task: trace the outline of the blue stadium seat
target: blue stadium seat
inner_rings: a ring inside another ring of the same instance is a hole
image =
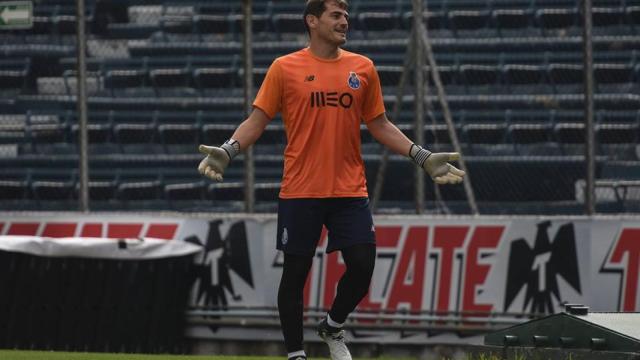
[[[88,140],[89,144],[101,144],[105,143],[112,142],[112,125],[108,123],[104,124],[93,124],[91,123],[87,125]],[[74,123],[71,127],[71,136],[69,140],[73,142],[77,142],[79,137],[79,125]]]
[[[22,91],[26,88],[27,80],[27,75],[26,71],[14,70],[0,70],[0,89],[4,90],[9,89],[13,89],[18,93]]]
[[[198,14],[226,15],[236,13],[242,13],[242,4],[238,2],[202,2],[196,5],[195,12]]]
[[[159,24],[161,31],[170,34],[188,34],[193,32],[194,28],[193,17],[185,15],[166,15],[161,17]]]
[[[193,19],[194,24],[196,32],[200,34],[223,34],[231,32],[231,23],[226,15],[196,15]]]
[[[149,24],[127,23],[108,23],[104,32],[106,36],[112,39],[147,39],[155,33],[161,31],[159,24]]]
[[[396,86],[399,84],[402,73],[404,68],[400,66],[377,66],[378,73],[382,87],[389,86]],[[407,83],[411,76],[411,74],[408,74],[407,79]]]
[[[135,124],[129,123],[127,124],[115,124],[113,128],[114,137],[118,145],[120,145],[123,151],[129,148],[133,150],[138,150],[142,148],[135,146],[127,147],[127,145],[149,144],[155,141],[155,124]]]
[[[25,91],[28,86],[30,67],[31,69],[31,62],[30,58],[20,57],[15,58],[10,58],[0,59],[0,90],[14,89],[16,93]]]
[[[603,144],[620,144],[624,143],[629,144],[638,144],[639,126],[637,123],[600,123],[595,125],[595,132],[598,143]]]
[[[631,25],[636,32],[638,31],[637,27],[640,23],[640,6],[629,6],[625,8],[625,12],[626,22]]]
[[[637,145],[639,137],[639,127],[637,123],[599,123],[595,125],[595,135],[597,143],[597,155],[604,155],[610,160],[630,161],[629,160],[637,161],[639,158],[637,150]]]
[[[490,18],[491,20],[491,12],[483,10],[456,10],[448,12],[448,22],[455,32],[462,30],[475,30],[489,28]]]
[[[446,124],[429,124],[425,126],[425,134],[424,138],[426,144],[432,144],[436,143],[445,144],[451,144],[451,139],[449,135],[448,128]],[[461,130],[457,127],[456,131],[459,135]],[[410,134],[406,134],[411,138],[415,137]],[[457,136],[460,137],[460,135]]]
[[[207,197],[211,200],[218,201],[242,201],[244,198],[244,184],[239,182],[224,182],[222,183],[213,183],[208,185],[207,193]]]
[[[428,11],[424,11],[423,14],[423,22],[427,25],[428,29],[433,30],[443,30],[447,28],[447,23],[448,21],[445,12],[435,11],[436,12]],[[406,30],[410,30],[413,25],[413,12],[407,11],[402,14],[401,21],[401,28]]]
[[[158,127],[158,136],[164,147],[165,152],[170,153],[195,153],[197,150],[197,146],[199,142],[200,134],[201,130],[199,124],[160,124]]]
[[[285,1],[281,2],[268,1],[268,8],[266,13],[273,15],[282,13],[293,14],[302,14],[306,5],[302,2],[295,1],[293,2],[289,2]]]
[[[469,144],[502,144],[506,142],[506,133],[507,125],[504,123],[486,123],[484,124],[477,123],[465,124],[462,127],[464,137]]]
[[[32,28],[27,30],[22,30],[29,34],[40,35],[47,34],[51,34],[53,31],[53,26],[51,17],[47,16],[33,16],[33,24]]]
[[[114,201],[116,198],[116,194],[118,183],[117,178],[112,180],[89,180],[88,185],[89,199],[92,201]],[[79,184],[77,184],[77,191],[79,194]]]
[[[300,14],[286,14],[275,14],[272,19],[274,29],[280,38],[284,34],[302,34],[306,32],[303,20]]]
[[[193,81],[197,89],[201,90],[214,88],[221,89],[232,88],[238,85],[236,83],[238,69],[230,67],[226,67],[224,68],[198,68],[193,71]]]
[[[254,85],[257,89],[261,86],[264,79],[268,70],[268,68],[258,68],[254,67],[253,72],[253,79]],[[240,69],[239,74],[240,81],[242,81],[243,71],[241,70]]]
[[[547,71],[549,81],[556,93],[561,93],[560,87],[573,86],[572,90],[579,90],[577,85],[582,84],[584,75],[582,65],[572,64],[557,64],[549,64]]]
[[[75,181],[62,181],[48,180],[46,181],[33,181],[31,184],[31,192],[35,200],[42,201],[51,201],[72,200],[75,196]]]
[[[573,156],[585,154],[585,132],[584,123],[558,123],[554,125],[554,138],[560,147],[563,155]]]
[[[550,30],[563,29],[578,26],[579,24],[579,14],[576,8],[552,8],[538,9],[535,14],[538,26],[543,30]]]
[[[207,190],[207,183],[204,181],[199,181],[193,182],[185,182],[169,184],[166,184],[163,189],[164,193],[164,198],[171,202],[176,201],[188,201],[201,200],[205,199],[205,195]]]
[[[438,66],[437,68],[440,79],[443,85],[449,85],[464,84],[465,80],[461,73],[461,69],[456,65],[446,66]],[[430,85],[434,86],[433,78],[431,75],[430,68],[425,66],[425,72],[429,80]],[[410,76],[411,84],[414,78]]]
[[[232,136],[238,124],[204,124],[202,127],[202,139],[203,143],[208,144],[222,144]]]
[[[362,30],[366,32],[377,32],[394,30],[400,28],[400,17],[398,13],[394,12],[362,12],[357,15],[357,25],[352,27],[358,30]],[[350,23],[354,23],[352,19]]]
[[[619,64],[608,63],[604,64],[594,64],[593,70],[595,79],[598,84],[624,84],[634,82],[634,68],[629,64]]]
[[[594,27],[615,26],[623,24],[625,15],[624,8],[620,7],[592,7],[592,19]]]
[[[104,85],[106,89],[110,89],[113,96],[119,88],[120,89],[138,88],[147,86],[148,82],[148,71],[144,69],[132,69],[130,70],[111,70],[107,71],[104,77]]]
[[[159,124],[158,129],[159,137],[162,143],[166,145],[175,144],[197,144],[199,139],[200,131],[200,127],[196,124]]]
[[[95,4],[90,11],[91,24],[89,29],[91,33],[101,35],[108,35],[108,26],[111,24],[125,24],[130,22],[129,13],[128,0],[125,0],[118,3],[111,1],[95,1]]]
[[[62,35],[70,35],[76,33],[76,19],[75,15],[57,15],[52,17],[52,27],[55,33]]]
[[[66,124],[60,124],[50,123],[48,124],[39,124],[31,125],[27,128],[28,134],[31,144],[37,147],[44,144],[51,144],[58,143],[64,145],[69,141],[68,137],[69,133],[69,126]]]
[[[500,77],[499,68],[495,66],[483,65],[468,64],[460,65],[459,69],[465,85],[469,86],[480,85],[493,85],[497,83]]]
[[[255,197],[257,202],[272,202],[277,201],[280,190],[280,184],[279,180],[274,182],[260,182],[255,184]]]
[[[116,198],[123,202],[146,200],[156,200],[160,198],[162,187],[160,180],[154,180],[152,181],[139,181],[123,182],[119,183],[116,192]]]
[[[506,83],[510,85],[531,85],[540,84],[545,78],[545,69],[541,66],[533,65],[508,64],[502,67],[503,71],[503,75]]]
[[[507,136],[511,142],[517,154],[528,156],[558,156],[562,155],[562,150],[560,146],[553,141],[553,125],[550,123],[514,123],[508,125]]]
[[[0,180],[0,197],[3,201],[10,200],[27,200],[29,197],[29,192],[30,188],[27,180]]]
[[[273,119],[270,124],[268,124],[258,141],[259,144],[274,145],[286,145],[286,136],[284,126],[281,122],[277,122]]]
[[[556,140],[561,143],[570,144],[583,144],[585,141],[585,134],[584,123],[559,123],[554,126],[554,135]]]
[[[157,90],[163,88],[184,88],[193,87],[191,82],[192,76],[192,70],[188,68],[174,68],[168,69],[153,69],[149,71],[149,76],[152,86]]]
[[[271,19],[269,15],[261,13],[254,13],[251,18],[252,32],[253,34],[262,33],[266,32],[271,30]],[[237,15],[231,15],[230,18],[231,24],[235,30],[235,32],[239,34],[243,32],[244,15],[239,14]]]
[[[549,123],[513,123],[508,125],[508,138],[515,144],[521,144],[544,143],[551,141],[553,134],[553,125]]]

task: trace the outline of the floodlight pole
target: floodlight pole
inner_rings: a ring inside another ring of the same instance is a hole
[[[416,144],[424,145],[424,103],[425,99],[424,78],[424,68],[425,60],[424,45],[419,31],[413,31],[413,39],[415,62],[414,70],[415,74],[415,87],[414,91],[415,95],[414,106],[415,106],[414,123],[414,140]],[[425,175],[424,170],[420,167],[415,167],[415,180],[414,184],[415,204],[415,209],[417,214],[424,214],[424,200],[425,194],[424,190],[425,184]],[[423,25],[423,0],[413,0],[413,29],[420,29]]]
[[[593,66],[592,37],[592,0],[583,0],[583,13],[584,17],[583,22],[584,26],[583,31],[583,43],[584,93],[585,138],[586,181],[585,194],[585,214],[590,215],[595,215],[595,162],[594,117],[594,89]]]
[[[88,169],[88,153],[87,112],[86,72],[86,61],[85,17],[85,11],[84,0],[76,0],[76,34],[77,78],[77,87],[76,100],[77,110],[79,145],[79,210],[85,212],[89,212],[89,197],[88,184],[89,180]]]
[[[252,36],[252,0],[243,0],[243,54],[244,76],[244,105],[245,115],[247,116],[252,112],[253,90],[253,73]],[[245,171],[244,176],[244,183],[245,211],[253,214],[255,205],[255,168],[253,152],[253,146],[249,146],[244,153],[244,167]]]
[[[466,164],[461,148],[459,140],[457,136],[445,93],[437,67],[428,34],[427,26],[420,22],[416,31],[421,38],[429,65],[432,78],[437,91],[437,94],[443,113],[447,125],[449,136],[454,147],[454,150],[462,155],[458,161],[462,170],[466,173],[463,183],[469,206],[472,214],[478,215],[479,213],[471,180],[471,175]]]
[[[417,75],[416,84],[423,84],[425,90],[428,84],[424,82],[423,72],[416,69],[421,69],[416,62],[420,57],[416,55],[416,51],[424,54],[428,60],[430,72],[436,88],[439,102],[443,110],[449,133],[455,151],[462,153],[446,98],[446,94],[438,72],[436,63],[428,36],[427,29],[422,20],[422,11],[417,12],[414,6],[414,21],[403,67],[403,71],[397,89],[392,120],[396,121],[399,117],[406,81],[409,71],[413,66]],[[376,212],[382,191],[386,169],[389,159],[389,149],[384,148],[378,169],[371,203],[372,211]],[[471,212],[476,216],[479,212],[471,183],[470,175],[463,156],[459,161],[461,169],[467,172],[463,184]],[[416,121],[416,143],[424,143],[424,131],[418,131],[417,129],[424,129],[424,105],[425,93],[423,89],[419,94],[416,89],[416,109],[422,108],[422,114],[418,117],[422,120],[420,124]],[[424,179],[422,185],[416,184],[416,194],[419,187],[422,191],[420,198],[424,199]],[[423,199],[421,208],[418,204],[420,201],[416,199],[416,210],[425,208]],[[418,168],[419,172],[423,175],[423,170]],[[415,17],[419,17],[420,21],[416,22]],[[422,86],[415,86],[421,89]]]

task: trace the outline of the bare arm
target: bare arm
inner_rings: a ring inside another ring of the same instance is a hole
[[[381,114],[367,124],[368,129],[375,139],[395,153],[405,156],[409,156],[409,152],[413,142],[406,136],[390,121],[388,119],[385,114]]]
[[[254,108],[254,109],[247,119],[242,122],[235,131],[232,136],[232,139],[236,140],[240,145],[240,150],[242,151],[255,143],[262,134],[266,126],[270,120],[268,116],[263,111],[258,108]]]
[[[453,184],[461,182],[465,173],[447,162],[459,159],[460,153],[433,153],[415,144],[408,138],[392,123],[388,119],[385,114],[381,114],[367,124],[368,129],[375,139],[395,153],[411,158],[414,162],[424,169],[431,178],[438,184]]]

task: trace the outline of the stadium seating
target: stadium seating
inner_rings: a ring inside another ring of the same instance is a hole
[[[243,117],[242,3],[195,0],[189,2],[124,0],[115,2],[87,1],[90,181],[89,197],[97,210],[150,209],[242,211],[243,159],[236,161],[225,175],[229,182],[214,184],[201,178],[195,170],[200,157],[196,151],[198,143],[218,144],[229,138]],[[583,70],[580,38],[582,21],[579,5],[569,0],[496,0],[489,2],[466,0],[429,0],[422,19],[427,22],[439,74],[446,93],[456,133],[468,162],[481,210],[504,213],[543,212],[555,203],[559,211],[574,211],[576,181],[583,178],[584,132],[582,105]],[[38,0],[35,6],[34,28],[1,34],[0,90],[0,162],[7,170],[0,178],[0,207],[7,209],[61,209],[77,203],[79,131],[74,95],[76,90],[75,27],[75,6],[60,0]],[[640,34],[640,4],[633,1],[605,0],[593,7],[595,97],[597,114],[595,131],[599,171],[603,177],[640,178],[632,167],[639,165],[640,115],[637,96],[640,67],[637,44],[630,36]],[[413,18],[410,0],[351,0],[350,40],[346,49],[366,54],[377,64],[388,111],[392,109],[407,50]],[[302,2],[255,0],[253,6],[254,57],[253,84],[259,87],[273,58],[304,47],[305,31],[301,18]],[[282,172],[282,152],[287,141],[280,117],[272,122],[256,145],[256,196],[260,211],[273,211]],[[453,146],[428,65],[425,80],[427,86],[425,140],[432,149],[453,150]],[[393,158],[389,166],[397,176],[386,176],[382,204],[411,210],[413,169],[403,158]],[[393,119],[406,134],[413,138],[413,89],[418,85],[410,72],[399,118]],[[370,188],[379,162],[380,147],[363,126],[361,134]],[[444,198],[465,212],[465,195],[461,188],[442,189]],[[488,180],[496,172],[509,174],[509,183],[498,188]],[[613,172],[605,160],[630,162],[625,171]],[[532,180],[531,173],[554,179],[554,183]],[[435,196],[430,182],[425,190],[429,198]]]

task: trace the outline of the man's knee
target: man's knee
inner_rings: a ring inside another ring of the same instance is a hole
[[[358,244],[343,250],[342,254],[346,265],[347,271],[358,277],[361,280],[365,280],[369,281],[372,275],[375,264],[376,253],[375,244]]]

